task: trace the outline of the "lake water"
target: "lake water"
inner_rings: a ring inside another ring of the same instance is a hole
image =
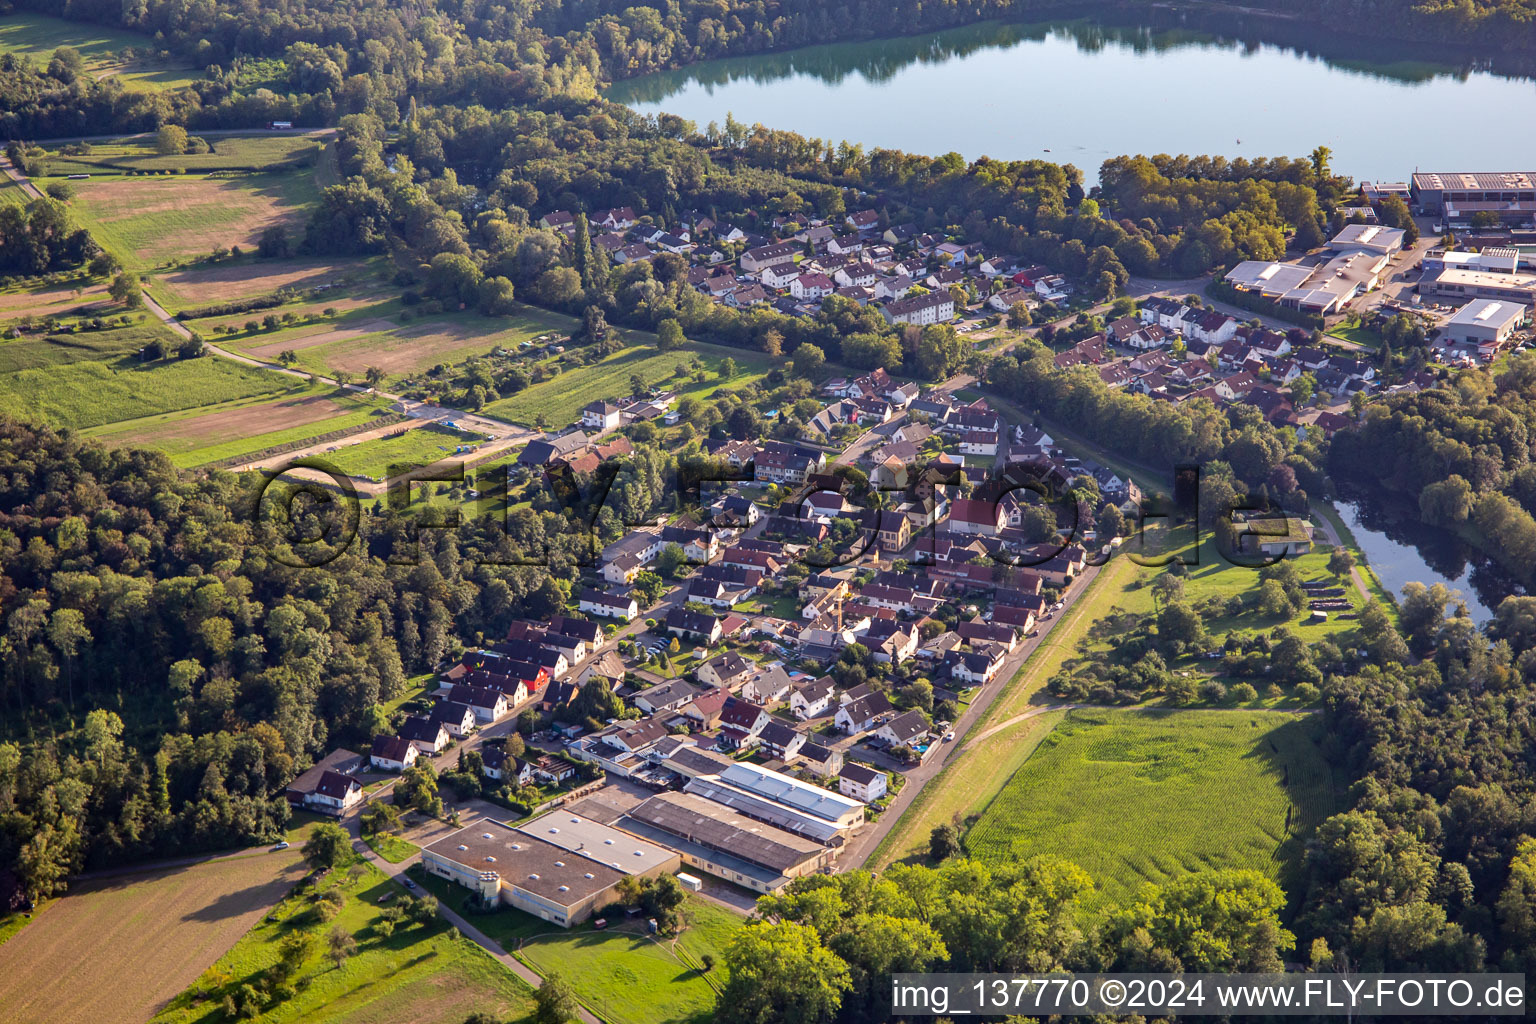
[[[1397,510],[1385,503],[1362,500],[1336,501],[1335,506],[1340,516],[1349,527],[1374,572],[1394,597],[1400,598],[1402,587],[1409,582],[1440,583],[1459,593],[1474,621],[1482,625],[1491,619],[1498,602],[1515,591],[1515,582],[1482,556],[1451,534],[1416,521],[1417,510],[1406,505]]]
[[[738,121],[794,131],[806,136],[934,155],[955,151],[968,158],[1043,159],[1077,165],[1091,184],[1104,158],[1127,153],[1218,154],[1230,157],[1304,156],[1319,144],[1332,148],[1334,170],[1364,180],[1405,180],[1415,170],[1499,170],[1536,168],[1536,83],[1523,68],[1465,57],[1448,62],[1438,54],[1331,35],[1316,37],[1297,23],[1229,17],[1194,29],[1178,15],[1163,15],[1164,21],[1122,27],[1089,20],[1029,25],[989,23],[915,37],[825,46],[706,63],[616,83],[606,95],[646,113],[669,112],[705,125],[732,114]]]

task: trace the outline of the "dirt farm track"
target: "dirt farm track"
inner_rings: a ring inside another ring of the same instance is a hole
[[[0,1021],[4,1024],[141,1024],[194,981],[264,915],[305,873],[296,848],[282,853],[261,853],[208,861],[186,867],[81,882],[0,947]]]

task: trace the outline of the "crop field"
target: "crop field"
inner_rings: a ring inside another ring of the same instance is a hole
[[[1322,723],[1316,716],[1252,710],[1092,710],[1069,711],[987,808],[966,837],[967,851],[981,860],[1002,861],[1054,853],[1088,869],[1111,900],[1134,895],[1144,882],[1158,883],[1201,868],[1252,868],[1281,879],[1298,863],[1303,844],[1315,825],[1337,809],[1340,795],[1320,749]]]
[[[148,1019],[248,931],[305,873],[296,848],[280,853],[265,853],[205,862],[190,867],[123,876],[80,884],[0,946],[0,1003],[7,1019],[39,1024],[75,1024],[80,1021],[134,1024]]]
[[[412,428],[400,435],[373,439],[343,448],[323,457],[342,473],[381,481],[387,476],[392,465],[427,465],[451,456],[457,446],[470,443],[470,439],[463,435],[429,426]]]
[[[700,343],[691,343],[677,351],[664,353],[649,345],[631,345],[595,364],[575,367],[485,407],[485,414],[529,426],[541,412],[552,427],[574,422],[583,406],[596,399],[619,397],[631,393],[630,376],[637,374],[648,384],[663,384],[680,395],[705,398],[723,387],[740,387],[763,378],[776,362],[759,353]],[[695,354],[702,357],[709,372],[703,384],[689,378],[674,378],[674,370],[680,364],[687,365]],[[728,356],[737,364],[737,373],[725,381],[718,377],[719,364]]]
[[[122,79],[128,88],[174,88],[189,84],[203,76],[188,68],[160,68],[144,62],[123,63],[116,56],[127,49],[142,50],[158,47],[156,41],[146,35],[27,12],[0,16],[0,53],[29,57],[37,63],[46,65],[55,50],[63,46],[74,47],[84,59],[87,71],[97,78],[112,76]]]
[[[0,374],[91,360],[116,360],[133,355],[153,339],[169,340],[170,336],[157,321],[103,329],[45,335],[29,334],[21,338],[0,341]]]
[[[265,1005],[260,1020],[270,1022],[302,1021],[329,1024],[410,1024],[421,1021],[459,1021],[474,1013],[485,1013],[498,1020],[521,1020],[533,1006],[529,989],[511,971],[470,940],[451,937],[449,924],[439,917],[426,925],[403,922],[387,938],[378,929],[383,907],[406,894],[371,865],[362,864],[354,880],[338,869],[347,900],[333,922],[323,924],[314,919],[308,888],[285,899],[267,919],[258,922],[230,950],[152,1018],[158,1024],[195,1024],[224,1020],[220,1005],[225,994],[238,992],[244,984],[262,981],[262,973],[278,962],[280,941],[292,931],[311,934],[315,947],[294,978],[295,995]],[[337,969],[323,955],[326,934],[336,924],[353,934],[357,951]]]
[[[338,392],[333,388],[304,387],[276,401],[240,402],[220,408],[162,415],[120,424],[92,432],[94,438],[112,446],[146,447],[165,452],[177,466],[198,466],[288,443],[369,424],[382,404],[379,400]]]
[[[219,246],[255,249],[262,229],[277,224],[294,230],[305,222],[308,207],[317,195],[312,174],[297,171],[282,173],[258,173],[237,178],[172,175],[140,177],[102,177],[78,183],[78,194],[70,204],[72,214],[103,248],[116,255],[128,269],[146,271],[176,258],[206,255]]]
[[[176,311],[270,294],[286,288],[301,291],[323,288],[332,289],[368,277],[367,264],[359,260],[294,259],[272,260],[246,260],[168,270],[156,275],[153,285],[154,294],[169,310]],[[253,318],[259,321],[270,309],[254,314],[236,314],[199,321],[199,328],[222,324],[242,325]],[[345,299],[338,295],[315,301],[316,311],[328,307],[344,308]],[[295,307],[284,307],[279,312],[300,309]]]
[[[265,370],[237,365],[214,356],[188,360],[171,360],[142,365],[125,358],[112,363],[91,360],[0,375],[0,406],[13,416],[58,427],[86,428],[278,392],[287,389],[291,379]]]

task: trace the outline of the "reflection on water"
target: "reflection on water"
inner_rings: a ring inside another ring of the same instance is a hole
[[[794,131],[809,137],[924,153],[1073,162],[1091,177],[1105,157],[1127,153],[1181,153],[1257,157],[1304,155],[1320,143],[1334,150],[1334,168],[1357,177],[1402,180],[1418,166],[1446,159],[1462,168],[1536,165],[1536,133],[1510,131],[1515,124],[1536,122],[1536,64],[1503,56],[1491,59],[1313,31],[1300,22],[1244,15],[1182,14],[1143,10],[1132,25],[1097,18],[1039,24],[987,23],[917,36],[810,47],[792,51],[713,61],[615,83],[606,95],[650,115],[664,110],[704,125],[727,117]],[[1446,157],[1445,125],[1455,125],[1453,157]]]
[[[1334,506],[1355,537],[1373,570],[1388,590],[1399,598],[1404,585],[1415,580],[1427,585],[1439,582],[1459,592],[1475,622],[1488,622],[1501,599],[1516,592],[1516,583],[1479,553],[1448,532],[1424,524],[1417,519],[1417,510],[1406,502],[1393,503],[1352,494]]]

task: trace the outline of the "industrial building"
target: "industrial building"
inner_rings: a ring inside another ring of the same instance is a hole
[[[1485,299],[1474,299],[1459,310],[1443,327],[1440,341],[1447,343],[1476,346],[1479,357],[1485,360],[1491,359],[1508,341],[1510,336],[1526,319],[1529,310],[1526,306],[1505,300]]]
[[[505,904],[565,928],[582,921],[596,909],[613,901],[615,888],[624,876],[652,877],[679,869],[681,861],[676,852],[630,833],[561,809],[512,825],[485,819],[433,843],[421,851],[424,870],[478,892],[486,905]]]
[[[1503,225],[1517,226],[1531,223],[1536,215],[1536,172],[1460,173],[1414,173],[1410,185],[1411,203],[1424,213],[1438,217],[1446,224],[1467,224],[1478,212],[1492,212]]]
[[[1340,312],[1350,299],[1379,287],[1381,273],[1391,259],[1389,254],[1357,249],[1340,253],[1324,264],[1315,266],[1267,261],[1242,261],[1225,276],[1226,282],[1242,290],[1256,292],[1280,305],[1321,316]]]
[[[684,864],[761,893],[777,891],[795,878],[832,868],[837,846],[830,847],[754,819],[727,806],[692,793],[668,792],[649,798],[631,809],[619,823],[627,830],[677,850]]]
[[[1402,229],[1370,224],[1347,224],[1328,244],[1329,250],[1337,254],[1344,254],[1356,252],[1390,255],[1400,251],[1404,244],[1406,232]]]
[[[1536,274],[1465,268],[1454,266],[1445,266],[1440,269],[1425,270],[1418,285],[1421,296],[1445,300],[1454,303],[1475,299],[1492,299],[1509,301],[1529,306],[1536,303]]]
[[[735,763],[717,774],[696,776],[684,786],[685,792],[714,801],[749,817],[824,844],[832,844],[864,821],[864,804],[791,777],[747,763]]]

